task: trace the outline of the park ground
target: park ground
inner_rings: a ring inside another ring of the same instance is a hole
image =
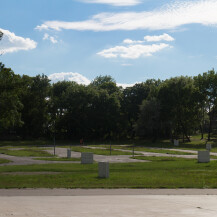
[[[170,141],[164,140],[153,143],[148,141],[140,141],[137,143],[113,143],[110,147],[110,144],[94,143],[87,144],[80,146],[66,142],[60,142],[56,144],[54,156],[54,148],[49,141],[36,141],[0,142],[0,188],[73,188],[82,188],[86,189],[105,188],[142,188],[151,189],[160,188],[165,189],[187,188],[202,189],[217,188],[217,145],[214,138],[212,141],[211,160],[209,163],[197,163],[197,150],[205,150],[205,146],[206,140],[200,140],[199,136],[194,136],[191,143],[180,143],[179,147],[175,147]],[[105,161],[110,162],[110,177],[107,179],[98,178],[98,162]],[[94,153],[94,164],[80,164],[81,152],[90,152]],[[70,148],[72,152],[71,158],[66,158],[68,148]]]

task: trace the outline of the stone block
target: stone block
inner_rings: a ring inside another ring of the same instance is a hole
[[[98,176],[101,178],[109,178],[109,162],[99,162],[98,165]]]
[[[198,151],[198,162],[201,163],[205,163],[210,162],[210,152],[208,151]]]
[[[81,153],[81,164],[93,164],[93,153]]]
[[[206,144],[206,150],[209,150],[210,151],[212,147],[212,145],[210,144]]]
[[[71,158],[71,149],[67,149],[67,158]]]
[[[179,146],[179,140],[174,140],[174,146]]]

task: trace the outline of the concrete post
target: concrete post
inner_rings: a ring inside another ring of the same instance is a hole
[[[81,164],[93,164],[93,153],[81,153]]]
[[[211,151],[212,145],[210,144],[206,144],[206,150],[207,150]]]
[[[67,149],[67,158],[71,158],[71,149]]]
[[[109,162],[99,162],[98,165],[98,176],[101,178],[109,178]]]
[[[174,140],[174,146],[179,146],[179,140]]]
[[[210,162],[210,152],[208,151],[198,151],[198,163],[205,163]]]

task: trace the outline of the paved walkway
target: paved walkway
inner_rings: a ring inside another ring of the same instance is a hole
[[[41,164],[48,164],[65,163],[77,163],[79,162],[71,161],[55,161],[39,160],[34,160],[34,158],[32,157],[22,157],[12,156],[8,155],[0,154],[0,158],[6,159],[12,161],[12,162],[0,164],[0,166],[13,165],[24,165]]]
[[[11,165],[22,165],[41,164],[45,164],[66,163],[80,163],[80,161],[52,161],[38,160],[34,160],[34,157],[20,157],[1,154],[0,153],[0,158],[7,159],[13,162],[8,163],[0,164],[0,166]],[[113,155],[109,156],[101,155],[95,155],[94,153],[94,159],[96,162],[105,161],[112,163],[120,163],[141,162],[150,162],[145,160],[131,159],[132,155]],[[135,154],[138,154],[143,156],[170,157],[176,157],[190,159],[197,159],[197,151],[190,150],[174,149],[170,149],[162,148],[165,150],[172,150],[189,153],[191,153],[194,155],[178,155],[174,154],[158,153],[150,152],[138,151],[134,151]],[[67,157],[67,148],[62,148],[56,147],[56,154],[60,157]],[[71,157],[78,158],[82,157],[80,152],[75,152],[71,151]],[[86,148],[95,149],[95,148],[102,149],[106,149],[102,147],[93,147],[83,146]],[[53,149],[48,149],[46,151],[52,154],[54,153]],[[126,150],[114,149],[112,150],[117,150],[125,152],[129,152],[129,150]],[[217,156],[217,153],[209,153],[212,155]]]
[[[98,155],[94,154],[94,161],[98,162],[105,161],[112,163],[122,163],[139,162],[150,162],[148,161],[141,160],[135,159],[131,159],[132,156],[130,155],[110,155],[112,156]],[[60,157],[66,157],[67,149],[68,148],[56,148],[56,154]],[[72,150],[71,155],[73,157],[79,158],[81,157],[81,153],[79,152],[73,152]],[[46,150],[50,153],[53,153],[53,150]]]
[[[107,217],[145,217],[143,216],[153,217],[213,217],[217,216],[217,195],[104,195],[96,196],[92,195],[90,196],[16,196],[9,196],[11,197],[0,196],[0,217],[14,216],[15,217],[102,217],[100,216]]]
[[[174,154],[160,153],[150,152],[138,151],[134,151],[135,154],[146,156],[150,156],[163,157],[174,157],[190,159],[196,159],[197,157],[197,153],[195,150],[195,155],[180,155]],[[101,147],[82,146],[85,148],[94,149],[105,149],[107,148]],[[113,148],[112,150],[120,151],[125,152],[130,152],[130,150],[126,150]],[[173,149],[169,149],[175,151],[177,150],[175,148],[175,150]],[[180,148],[178,151],[182,151]],[[186,153],[192,153],[187,151]],[[133,156],[129,155],[127,156],[131,157]],[[163,149],[166,150],[170,150],[168,149]],[[150,149],[152,149],[151,147]],[[160,148],[159,149],[160,151]]]

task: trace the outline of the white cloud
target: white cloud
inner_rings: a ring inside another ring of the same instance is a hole
[[[124,88],[125,90],[125,88],[134,86],[136,83],[140,83],[138,82],[132,84],[122,83],[117,83],[117,86],[120,86]]]
[[[52,42],[54,44],[59,42],[54,38],[55,37],[48,35],[50,34],[45,33],[43,39],[44,40],[48,40]]]
[[[90,3],[106,4],[112,5],[115,6],[133,6],[141,3],[141,1],[139,0],[82,0],[83,2]]]
[[[141,41],[137,40],[137,41],[129,39],[125,39],[123,42],[123,43],[128,44],[135,44],[142,43],[145,41]]]
[[[119,57],[123,58],[134,59],[144,56],[152,56],[152,54],[160,51],[168,47],[169,47],[169,45],[164,43],[159,43],[161,44],[144,45],[136,44],[137,45],[121,46],[116,46],[112,48],[106,49],[98,53],[97,54],[106,58],[115,58]]]
[[[52,81],[50,82],[55,83],[59,81],[74,81],[79,84],[83,84],[86,85],[90,84],[91,81],[87,78],[84,76],[80,74],[75,72],[76,73],[72,72],[63,72],[59,73],[55,73],[48,76],[48,78]]]
[[[35,28],[41,30],[46,29],[54,29],[59,31],[63,29],[82,30],[102,31],[123,30],[129,30],[144,29],[155,30],[174,29],[180,26],[188,24],[216,25],[217,25],[217,17],[216,13],[217,9],[217,0],[195,0],[193,1],[181,1],[169,4],[157,9],[151,11],[135,12],[111,13],[102,13],[94,15],[91,19],[83,21],[77,22],[50,21],[47,21],[41,25]]]
[[[120,65],[124,66],[132,66],[132,64],[126,63],[124,63]]]
[[[78,73],[68,72],[62,72],[60,73],[55,73],[48,76],[48,78],[52,81],[50,82],[55,83],[59,81],[74,81],[79,84],[88,85],[92,82],[89,79],[82,75]],[[121,83],[117,83],[117,86],[122,86],[123,88],[130,87],[136,84],[136,83],[131,84]]]
[[[19,36],[17,36],[13,33],[7,30],[1,29],[0,30],[4,34],[2,39],[0,43],[0,53],[12,53],[21,50],[30,50],[36,48],[37,44],[36,42],[28,38],[24,38]]]
[[[169,35],[165,33],[164,34],[157,36],[145,36],[144,39],[145,41],[152,42],[156,42],[164,40],[165,41],[174,41],[175,39]]]

